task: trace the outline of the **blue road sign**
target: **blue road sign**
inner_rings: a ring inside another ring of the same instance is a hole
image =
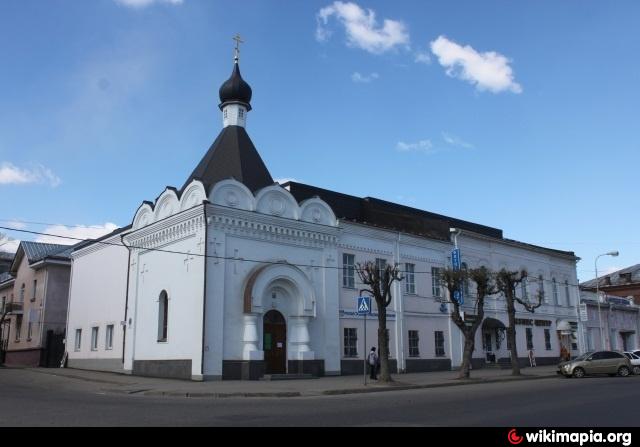
[[[360,315],[366,314],[370,314],[371,312],[371,298],[367,296],[360,296],[358,298],[357,313]]]
[[[460,250],[456,247],[452,252],[452,258],[451,256],[452,261],[452,265],[454,270],[460,270],[461,266],[460,257]]]

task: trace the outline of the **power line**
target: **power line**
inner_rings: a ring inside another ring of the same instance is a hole
[[[81,242],[92,243],[136,249],[161,252],[189,256],[194,256],[222,260],[228,260],[238,262],[250,262],[271,265],[278,265],[283,263],[279,261],[262,260],[203,254],[186,252],[156,248],[128,245],[92,239],[85,239],[68,236],[57,235],[48,233],[26,230],[19,230],[13,229],[13,231],[42,236],[47,236],[77,241],[79,245]],[[342,270],[350,267],[344,266],[324,266],[312,264],[300,264],[290,263],[289,265],[298,267],[331,269]],[[562,285],[579,287],[579,284],[563,283],[543,278],[543,281],[552,283],[557,286]],[[400,273],[408,273],[433,275],[432,271],[409,271],[401,270]],[[526,282],[536,283],[540,281],[539,277],[531,275]],[[8,227],[0,226],[0,229],[8,230]]]

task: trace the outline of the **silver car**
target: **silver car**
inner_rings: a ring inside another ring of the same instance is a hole
[[[620,352],[614,351],[597,351],[593,352],[588,352],[570,361],[559,363],[557,373],[569,377],[573,377],[580,378],[586,375],[607,374],[611,376],[619,375],[624,377],[629,376],[632,370],[631,364],[628,358]]]

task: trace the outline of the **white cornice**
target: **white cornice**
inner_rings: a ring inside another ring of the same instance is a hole
[[[235,209],[213,205],[207,205],[208,223],[216,230],[220,230],[233,235],[292,244],[297,245],[311,245],[315,247],[321,247],[335,245],[338,239],[339,229],[334,227],[258,213],[250,211]]]
[[[156,236],[161,232],[173,228],[178,225],[183,224],[197,217],[203,217],[204,215],[203,211],[204,207],[203,205],[199,205],[183,211],[182,211],[146,226],[128,233],[122,238],[126,241],[127,245],[139,245],[131,242],[148,238],[151,236]]]

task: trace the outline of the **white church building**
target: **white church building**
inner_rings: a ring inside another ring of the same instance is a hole
[[[68,367],[127,372],[141,375],[199,380],[232,379],[258,379],[269,374],[311,374],[317,376],[362,373],[363,358],[376,343],[377,321],[374,315],[367,317],[368,339],[365,346],[363,318],[354,313],[360,286],[354,265],[368,261],[400,264],[406,278],[395,284],[388,318],[392,371],[410,372],[454,369],[461,364],[462,337],[450,320],[447,294],[437,279],[439,270],[451,264],[450,256],[453,246],[451,229],[455,227],[464,269],[484,265],[492,269],[527,269],[532,279],[519,293],[533,297],[541,285],[545,288],[546,303],[533,314],[523,311],[517,317],[518,349],[524,363],[530,348],[535,350],[538,364],[557,362],[562,348],[578,353],[576,256],[571,252],[543,248],[503,238],[501,230],[368,197],[361,198],[295,182],[275,183],[246,132],[247,115],[251,108],[252,89],[241,77],[237,57],[230,77],[219,89],[224,128],[181,188],[166,188],[154,202],[142,202],[129,225],[99,239],[79,246],[73,251],[66,340]],[[507,319],[503,297],[488,298],[485,321],[476,341],[474,368],[508,360],[505,332]]]

